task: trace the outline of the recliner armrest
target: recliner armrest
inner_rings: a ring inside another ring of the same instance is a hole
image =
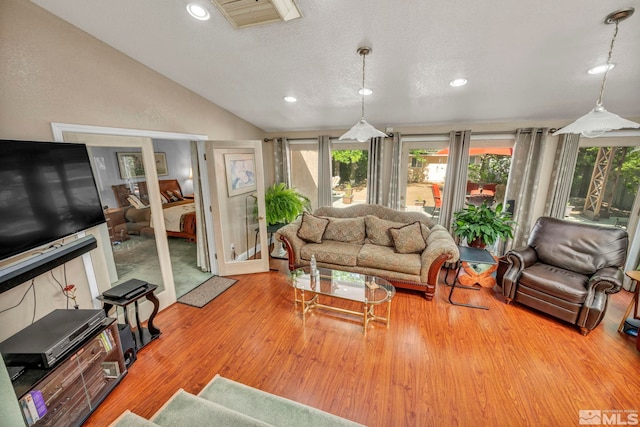
[[[505,257],[509,265],[503,276],[502,287],[503,296],[509,300],[507,301],[514,299],[518,280],[523,270],[537,262],[537,252],[531,247],[528,246],[508,251]]]
[[[603,292],[607,294],[611,294],[619,292],[621,290],[623,281],[623,273],[621,269],[616,267],[606,267],[599,270],[593,275],[591,277],[587,285],[587,289],[596,292]]]
[[[623,276],[622,269],[615,267],[606,267],[599,270],[592,275],[587,285],[588,294],[586,298],[585,303],[579,314],[576,324],[581,328],[584,334],[593,329],[600,323],[605,314],[608,300],[607,294],[612,294],[618,292],[622,286]]]

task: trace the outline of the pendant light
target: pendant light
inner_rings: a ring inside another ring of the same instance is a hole
[[[559,134],[568,133],[581,133],[583,136],[591,138],[600,136],[606,132],[612,130],[626,128],[640,128],[640,124],[623,118],[606,110],[602,105],[602,101],[607,77],[608,73],[611,68],[611,60],[614,44],[618,31],[618,26],[619,22],[631,16],[634,12],[634,8],[626,8],[611,13],[604,20],[604,24],[615,24],[615,30],[611,42],[606,65],[606,70],[604,74],[600,89],[599,96],[595,106],[589,113],[579,118],[574,122],[553,133],[554,136]]]
[[[354,125],[351,129],[340,137],[339,140],[347,139],[354,140],[361,142],[365,142],[371,138],[378,137],[386,137],[388,135],[376,129],[365,120],[364,106],[365,90],[365,57],[373,50],[369,47],[359,47],[357,51],[362,57],[362,88],[361,92],[362,96],[361,117],[360,121]]]

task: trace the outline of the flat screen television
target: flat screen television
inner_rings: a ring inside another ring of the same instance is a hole
[[[50,142],[0,140],[0,261],[21,253],[47,244],[105,222],[105,218],[92,170],[87,149],[84,144],[77,144]]]

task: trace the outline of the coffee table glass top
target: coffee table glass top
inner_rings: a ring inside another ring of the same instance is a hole
[[[395,289],[393,285],[386,280],[379,277],[323,268],[318,268],[320,278],[319,282],[309,274],[310,268],[306,267],[290,271],[291,285],[297,289],[353,301],[366,302],[369,304],[380,304],[391,300],[395,294]]]

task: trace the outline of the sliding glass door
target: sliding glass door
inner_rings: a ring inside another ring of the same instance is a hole
[[[363,143],[343,142],[336,140],[332,142],[331,154],[332,164],[332,205],[335,207],[344,207],[353,204],[364,204],[367,200],[367,179],[368,157],[368,147],[367,143]]]
[[[448,152],[444,152],[448,145],[448,136],[437,137],[411,138],[403,139],[403,159],[400,172],[404,178],[400,180],[401,190],[401,208],[406,211],[415,211],[423,213],[437,222],[440,214],[440,210],[447,173]]]

